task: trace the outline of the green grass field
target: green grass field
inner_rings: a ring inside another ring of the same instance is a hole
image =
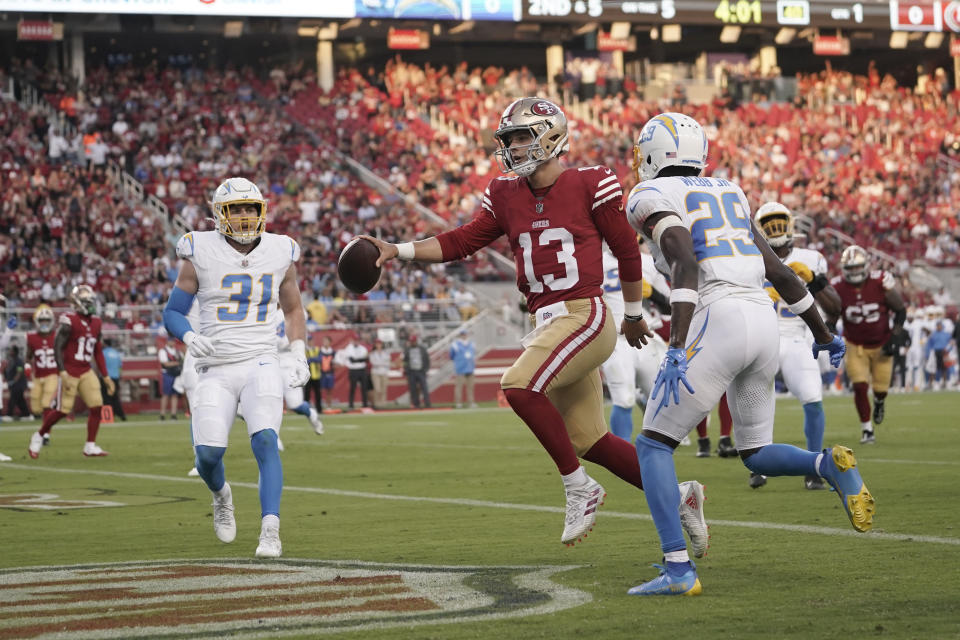
[[[515,415],[503,409],[327,417],[325,436],[315,437],[304,418],[287,416],[283,430],[285,482],[282,516],[283,560],[273,563],[253,559],[259,528],[257,469],[240,422],[225,460],[237,510],[238,540],[225,546],[214,537],[209,493],[199,479],[185,477],[193,461],[186,424],[145,421],[104,425],[98,441],[112,455],[92,460],[82,457],[83,423],[59,425],[37,461],[25,452],[34,423],[0,424],[0,451],[15,457],[0,468],[0,639],[46,635],[62,637],[314,637],[323,631],[351,638],[405,639],[574,638],[960,638],[960,521],[951,491],[960,465],[959,394],[891,395],[876,446],[861,446],[851,398],[827,398],[827,443],[851,445],[878,507],[873,533],[855,534],[834,493],[804,491],[801,478],[776,478],[757,491],[747,487],[748,472],[736,459],[695,459],[693,447],[680,448],[676,456],[679,479],[696,479],[707,485],[706,515],[711,525],[711,550],[698,566],[705,593],[699,598],[635,598],[625,590],[654,576],[660,548],[642,494],[591,464],[587,470],[607,488],[607,501],[587,542],[571,549],[561,545],[563,490],[551,461]],[[803,446],[801,409],[794,400],[779,401],[776,440]],[[295,625],[283,626],[257,607],[262,599],[300,612]],[[245,580],[279,575],[296,584],[281,597]],[[151,599],[136,590],[165,571],[181,572]],[[217,598],[222,589],[240,589],[248,615]],[[175,605],[159,601],[173,592],[183,596]]]

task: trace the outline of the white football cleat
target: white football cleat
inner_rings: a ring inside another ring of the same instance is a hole
[[[198,477],[199,475],[198,469],[194,466],[188,473],[188,477]]]
[[[35,432],[31,437],[30,443],[28,448],[28,452],[31,458],[35,459],[39,457],[39,454],[43,445],[43,438],[39,432]]]
[[[588,477],[584,485],[566,490],[566,509],[565,524],[561,539],[561,543],[571,546],[584,537],[593,527],[595,522],[597,509],[602,505],[606,494],[602,486],[593,479]]]
[[[102,449],[94,442],[86,442],[83,449],[83,455],[89,457],[103,457],[109,455],[109,452]]]
[[[0,462],[5,462],[12,461],[12,458],[2,453],[0,453]]]
[[[258,546],[255,552],[255,556],[259,558],[279,558],[282,554],[282,547],[279,535],[279,520],[278,516],[268,515],[263,518],[261,531]]]
[[[283,452],[285,450],[284,445],[281,439],[278,436],[277,442],[278,450],[279,452]]]
[[[314,431],[316,435],[324,435],[324,426],[316,409],[312,408],[311,407],[309,415],[309,421],[312,426]]]
[[[213,522],[215,534],[219,540],[225,543],[233,542],[236,536],[236,524],[234,514],[234,506],[232,502],[232,492],[229,484],[225,482],[219,496],[213,492]]]
[[[704,556],[709,546],[709,537],[708,528],[704,515],[703,506],[704,498],[703,485],[696,481],[687,481],[679,484],[681,498],[679,506],[679,513],[682,525],[690,540],[691,550],[695,558],[699,558]]]

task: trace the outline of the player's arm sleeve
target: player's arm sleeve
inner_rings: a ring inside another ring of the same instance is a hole
[[[436,238],[440,245],[444,262],[461,259],[471,255],[480,249],[487,246],[503,234],[503,230],[500,226],[491,209],[484,204],[479,215],[467,224],[447,232],[439,234]]]
[[[619,260],[619,273],[621,281],[636,282],[643,280],[643,271],[642,260],[635,233],[622,212],[622,196],[603,203],[594,213],[594,221],[610,248],[612,253]]]
[[[193,330],[186,316],[189,312],[195,296],[176,286],[172,290],[169,300],[164,308],[162,316],[165,328],[172,335],[182,341],[185,335]]]

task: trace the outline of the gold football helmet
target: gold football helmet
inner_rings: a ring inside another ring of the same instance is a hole
[[[53,329],[55,321],[55,316],[52,308],[45,304],[40,304],[36,309],[33,315],[33,321],[39,332],[45,334],[50,333]]]
[[[868,261],[868,254],[863,248],[857,245],[851,245],[842,252],[840,261],[842,273],[844,280],[851,284],[859,284],[865,281],[867,277]]]
[[[81,284],[73,287],[69,296],[69,300],[73,308],[82,315],[88,316],[93,315],[96,311],[96,296],[93,290],[89,285]]]
[[[499,166],[504,173],[513,172],[520,176],[530,176],[540,164],[569,151],[568,130],[567,120],[562,110],[551,101],[536,97],[526,97],[516,100],[508,106],[501,117],[495,137],[500,148],[494,153]],[[532,138],[532,143],[510,147],[511,136],[518,132],[528,132]],[[526,155],[521,159],[514,157],[518,152]]]

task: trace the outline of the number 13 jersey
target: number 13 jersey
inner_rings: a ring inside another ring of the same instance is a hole
[[[642,229],[646,219],[655,213],[665,211],[677,214],[685,227],[690,231],[695,255],[699,265],[699,288],[700,304],[705,306],[723,297],[733,295],[768,304],[769,299],[763,289],[765,270],[762,255],[754,243],[750,222],[751,211],[745,195],[740,187],[728,181],[716,178],[671,176],[644,181],[634,187],[628,199],[627,218],[634,229]],[[651,242],[651,252],[657,260],[658,270],[669,276],[669,269],[658,247]]]
[[[602,243],[605,239],[618,260],[621,280],[639,282],[642,278],[642,264],[636,238],[623,213],[622,190],[615,173],[603,166],[566,169],[548,189],[535,194],[526,178],[500,177],[490,182],[481,199],[481,212],[473,221],[455,230],[436,236],[442,247],[444,262],[468,256],[504,234],[508,237],[517,269],[517,287],[526,296],[528,309],[533,313],[541,307],[562,301],[601,296],[603,279]]]
[[[216,354],[210,358],[198,358],[197,366],[206,366],[244,361],[266,354],[277,354],[276,327],[282,318],[278,309],[279,287],[288,269],[300,256],[300,246],[286,235],[263,233],[258,245],[246,255],[234,249],[218,231],[189,232],[177,242],[177,255],[192,262],[197,273],[199,288],[196,295],[199,311],[199,326],[193,326],[194,331],[214,341]]]

